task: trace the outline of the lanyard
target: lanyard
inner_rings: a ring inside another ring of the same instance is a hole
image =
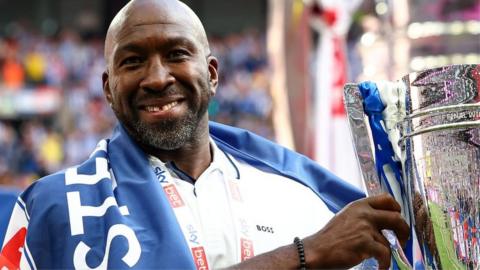
[[[238,179],[228,179],[226,186],[229,195],[231,210],[235,219],[234,221],[236,232],[237,243],[239,243],[239,249],[237,249],[237,257],[239,261],[243,261],[248,259],[254,256],[254,251],[253,246],[251,224],[247,218],[247,214],[242,195],[241,194],[238,182]]]
[[[178,190],[173,177],[167,168],[166,164],[155,158],[150,158],[150,163],[166,195],[175,214],[184,236],[192,255],[195,265],[198,270],[209,270],[209,264],[203,234],[191,208],[189,208],[186,201]],[[243,199],[239,185],[239,179],[231,179],[223,174],[228,203],[233,217],[233,221],[235,229],[235,238],[237,247],[236,254],[236,261],[243,261],[254,256],[253,242],[252,237],[252,227],[248,218]]]

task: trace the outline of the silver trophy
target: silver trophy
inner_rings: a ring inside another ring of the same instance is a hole
[[[366,191],[370,195],[386,192],[390,192],[402,206],[402,213],[412,229],[409,245],[403,257],[401,248],[392,244],[394,260],[401,268],[426,269],[480,269],[480,141],[480,65],[455,65],[408,74],[399,81],[355,84],[346,84],[344,90],[345,104],[358,160],[361,168]],[[388,239],[392,236],[392,232],[384,232]]]

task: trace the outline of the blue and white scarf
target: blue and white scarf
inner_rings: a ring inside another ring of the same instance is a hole
[[[0,266],[28,268],[35,269],[40,268],[123,269],[128,268],[151,269],[196,269],[191,253],[164,192],[148,162],[147,156],[132,140],[121,125],[118,125],[110,139],[101,141],[89,159],[80,165],[46,177],[36,182],[19,197],[11,218],[0,258]],[[336,212],[352,201],[364,197],[363,193],[333,175],[310,159],[244,130],[210,122],[210,134],[220,149],[255,167],[281,175],[310,187],[326,204],[332,212]],[[22,253],[18,249],[23,246]]]

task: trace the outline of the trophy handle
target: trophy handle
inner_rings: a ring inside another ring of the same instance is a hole
[[[357,160],[361,169],[364,187],[368,195],[377,195],[384,192],[376,170],[374,152],[371,146],[372,142],[367,120],[363,107],[363,99],[357,85],[350,83],[344,86],[344,103],[350,128],[351,136],[353,140],[354,149],[356,154]]]
[[[380,194],[385,192],[378,175],[375,164],[374,152],[372,148],[372,141],[367,118],[363,106],[363,99],[360,91],[357,85],[349,83],[344,86],[344,103],[346,110],[352,138],[357,159],[361,169],[363,181],[367,195],[371,196]],[[393,259],[399,269],[403,270],[412,268],[401,247],[398,240],[393,231],[387,230],[382,230],[383,234],[390,244]],[[362,270],[366,270],[371,267],[361,267]]]

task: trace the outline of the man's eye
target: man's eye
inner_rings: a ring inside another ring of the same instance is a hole
[[[188,56],[189,56],[189,52],[185,50],[173,50],[169,52],[168,57],[169,59],[178,60],[183,59]]]
[[[137,65],[143,62],[143,59],[141,57],[137,57],[136,56],[132,57],[129,57],[125,59],[121,62],[121,66],[125,66],[125,65],[129,66],[133,65]]]

